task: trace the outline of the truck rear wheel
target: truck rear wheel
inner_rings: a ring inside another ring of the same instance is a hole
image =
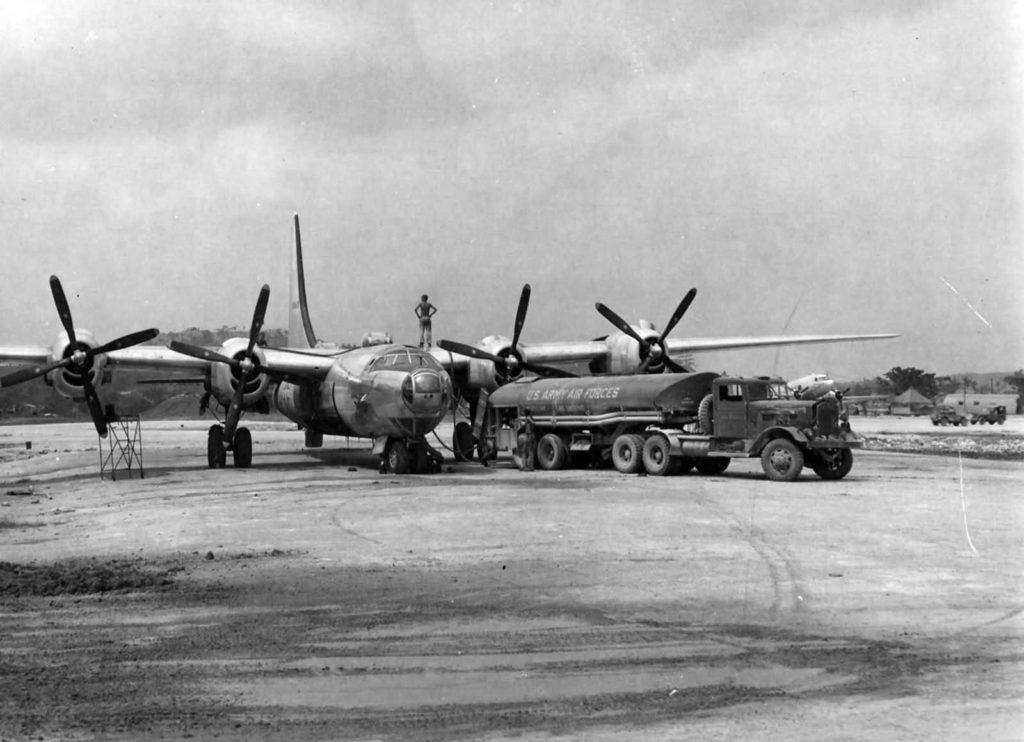
[[[655,434],[649,437],[644,444],[642,454],[642,463],[648,473],[655,476],[665,476],[677,473],[681,470],[682,457],[671,457],[671,446],[665,435]]]
[[[619,472],[630,474],[639,472],[642,465],[643,437],[635,434],[624,434],[617,437],[612,445],[612,460],[615,467]]]
[[[560,435],[553,433],[547,433],[538,440],[536,456],[539,467],[544,470],[558,470],[566,468],[568,461],[568,447],[565,441]]]
[[[815,473],[823,480],[840,480],[849,473],[853,465],[853,458],[852,451],[846,447],[837,449],[828,449],[816,453],[812,462],[812,467]]]
[[[767,477],[773,481],[796,481],[804,465],[804,457],[802,451],[791,440],[784,438],[776,438],[769,442],[764,448],[761,455],[762,467]]]

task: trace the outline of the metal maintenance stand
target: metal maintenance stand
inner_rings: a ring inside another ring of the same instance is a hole
[[[138,416],[120,417],[108,410],[107,414],[108,434],[106,439],[99,437],[100,463],[101,480],[109,473],[112,481],[116,481],[118,468],[127,471],[129,480],[132,476],[133,468],[137,470],[140,478],[145,478],[142,459],[142,445],[140,420]]]

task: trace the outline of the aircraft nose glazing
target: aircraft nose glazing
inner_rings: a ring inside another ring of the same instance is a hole
[[[407,407],[418,415],[433,415],[443,411],[448,401],[444,381],[436,371],[427,369],[422,369],[407,375],[402,384],[402,398]]]

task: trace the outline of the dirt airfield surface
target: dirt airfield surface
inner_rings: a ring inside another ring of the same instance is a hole
[[[381,476],[363,441],[310,453],[290,425],[255,421],[253,469],[209,471],[205,462],[205,421],[142,422],[144,479],[100,480],[98,442],[87,423],[0,427],[0,733],[3,739],[717,739],[1021,739],[1024,734],[1024,511],[1022,503],[1024,420],[1014,417],[1003,426],[934,429],[925,418],[853,420],[873,448],[857,452],[853,472],[840,482],[822,482],[808,472],[793,484],[768,482],[756,461],[735,461],[724,475],[659,478],[590,470],[521,473],[506,459],[488,470],[475,463],[452,464],[438,475]]]

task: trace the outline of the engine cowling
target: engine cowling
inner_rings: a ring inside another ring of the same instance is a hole
[[[66,398],[78,401],[85,399],[83,385],[86,377],[96,388],[107,380],[105,372],[106,356],[99,355],[91,358],[85,367],[69,367],[58,369],[46,375],[45,380],[60,394]],[[61,333],[52,348],[52,361],[57,362],[69,357],[77,351],[96,348],[100,345],[91,332],[75,328],[76,342],[72,344],[66,332]]]
[[[521,373],[521,369],[512,371],[511,375],[504,375],[492,361],[474,358],[470,360],[468,379],[471,388],[492,390],[497,388]],[[505,358],[513,357],[518,358],[518,354],[513,350],[511,339],[500,335],[491,335],[482,339],[477,346],[491,354]]]
[[[219,362],[212,364],[210,374],[210,392],[217,401],[226,406],[230,404],[241,377],[241,371]],[[259,371],[247,382],[243,398],[243,407],[247,408],[255,404],[266,395],[270,382],[269,376]],[[232,338],[223,343],[219,351],[223,355],[231,358],[244,359],[249,342],[243,338]],[[266,363],[265,354],[257,347],[253,350],[258,368]]]
[[[617,375],[635,374],[645,358],[641,352],[641,346],[632,338],[622,333],[612,336],[607,340],[608,350],[605,361],[599,372]],[[639,333],[644,339],[651,343],[657,343],[659,335],[654,329],[641,327]],[[649,374],[662,373],[664,369],[664,362],[660,360],[650,363],[644,371]],[[596,371],[592,366],[592,371]]]

